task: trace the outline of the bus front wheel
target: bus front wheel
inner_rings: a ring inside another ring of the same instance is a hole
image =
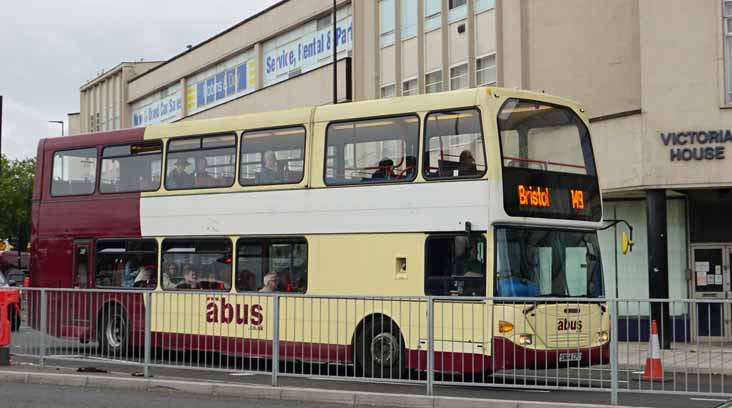
[[[128,332],[127,319],[123,311],[118,307],[110,307],[103,312],[100,318],[100,322],[98,332],[99,339],[102,352],[108,355],[120,355],[126,352],[128,345]]]
[[[383,317],[371,317],[364,325],[355,339],[357,368],[367,377],[382,378],[401,378],[404,368],[404,360],[405,356],[404,343],[399,329],[390,319]]]

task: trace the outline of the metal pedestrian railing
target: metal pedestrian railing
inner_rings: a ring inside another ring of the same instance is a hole
[[[159,366],[271,375],[271,385],[277,386],[281,377],[335,378],[357,381],[424,384],[427,395],[434,395],[436,387],[453,386],[587,390],[608,392],[613,404],[622,392],[663,393],[732,396],[730,380],[732,368],[727,317],[732,311],[732,301],[712,299],[646,299],[520,298],[327,296],[278,293],[242,293],[187,291],[100,290],[21,288],[20,327],[12,334],[11,353],[18,358],[32,358],[42,365],[51,360],[92,361],[139,366],[146,377]]]

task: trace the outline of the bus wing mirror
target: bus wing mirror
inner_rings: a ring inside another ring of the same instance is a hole
[[[634,244],[634,243],[632,239],[632,235],[630,238],[628,235],[624,230],[621,235],[621,250],[623,255],[626,255],[629,251],[632,252],[632,248]]]

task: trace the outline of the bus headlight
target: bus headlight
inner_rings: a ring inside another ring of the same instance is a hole
[[[608,331],[600,331],[597,333],[598,337],[598,342],[601,343],[605,343],[609,341],[609,335]]]
[[[533,343],[533,336],[530,334],[523,334],[519,335],[518,340],[519,345],[525,346],[534,344]]]
[[[512,331],[514,327],[512,323],[507,321],[499,320],[498,324],[498,328],[500,333],[507,333]]]

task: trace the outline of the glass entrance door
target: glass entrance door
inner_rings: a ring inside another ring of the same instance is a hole
[[[732,255],[732,246],[698,246],[693,248],[693,261],[692,265],[694,297],[701,300],[695,306],[695,332],[698,337],[704,339],[724,340],[730,337],[732,330],[730,326],[730,318],[731,312],[729,304],[713,301],[715,300],[732,299],[730,287],[729,267]]]

